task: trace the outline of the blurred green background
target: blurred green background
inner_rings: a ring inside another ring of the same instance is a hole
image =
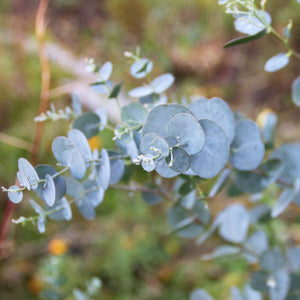
[[[128,75],[130,63],[123,55],[125,50],[133,51],[140,45],[142,55],[154,61],[154,74],[171,71],[177,79],[170,95],[175,101],[187,96],[202,95],[207,97],[220,96],[234,108],[253,118],[264,108],[268,107],[279,114],[278,142],[294,141],[300,137],[299,110],[292,105],[290,98],[290,84],[299,73],[299,62],[292,60],[288,67],[274,74],[268,74],[263,71],[264,62],[270,57],[286,49],[269,37],[230,50],[221,48],[227,41],[240,35],[234,31],[232,17],[224,14],[224,7],[218,6],[217,1],[205,0],[51,0],[46,16],[47,24],[46,41],[50,51],[52,100],[57,108],[70,103],[69,94],[76,85],[87,80],[86,75],[81,68],[85,57],[91,57],[101,64],[108,60],[114,63],[113,79],[117,82],[125,78],[125,88],[134,87],[139,83]],[[168,205],[149,206],[142,201],[139,195],[113,190],[108,192],[103,203],[97,208],[97,220],[86,221],[74,211],[74,219],[69,223],[48,223],[46,235],[40,235],[34,226],[11,226],[6,247],[0,257],[0,299],[40,299],[37,294],[49,288],[48,268],[57,263],[59,281],[58,286],[67,299],[71,299],[72,288],[84,289],[85,283],[93,277],[99,277],[104,284],[99,299],[130,300],[136,299],[177,300],[186,299],[194,287],[205,287],[217,299],[228,299],[230,285],[241,285],[251,270],[243,260],[236,259],[230,260],[224,259],[213,262],[202,262],[199,257],[213,248],[215,240],[201,247],[195,247],[194,243],[168,234],[169,230],[165,217]],[[36,124],[32,121],[38,111],[41,84],[39,59],[34,31],[34,20],[39,0],[0,0],[0,133],[0,153],[1,157],[0,180],[1,185],[8,186],[14,182],[18,158],[22,156],[28,158],[30,154],[25,150],[7,144],[7,135],[21,139],[25,148],[32,143]],[[292,43],[295,49],[300,49],[300,9],[295,0],[273,0],[267,8],[273,18],[273,26],[281,33],[290,18],[294,20]],[[51,142],[53,137],[67,132],[69,123],[63,121],[53,124],[47,122],[39,162],[50,163]],[[58,257],[47,248],[52,238],[60,238],[67,246],[66,253]],[[14,216],[31,215],[32,211],[26,201],[15,210]],[[287,233],[288,238],[299,239],[299,225]],[[213,210],[218,211],[224,200],[228,203],[229,199],[219,198],[212,204]],[[0,194],[0,209],[2,217],[7,201],[5,194]],[[111,136],[104,131],[100,137],[103,144],[110,144]],[[136,167],[132,169],[136,179],[145,180]],[[84,103],[89,107],[95,105],[87,96]],[[280,231],[287,231],[283,224],[279,224]]]

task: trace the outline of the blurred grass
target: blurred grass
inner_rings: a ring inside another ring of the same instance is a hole
[[[263,63],[273,55],[275,43],[270,37],[236,49],[222,50],[222,46],[227,40],[240,35],[234,31],[231,17],[224,14],[224,8],[209,0],[139,0],[125,1],[121,0],[89,1],[88,6],[85,1],[56,0],[51,3],[47,16],[49,40],[65,47],[71,52],[79,56],[95,57],[96,61],[102,63],[109,59],[115,64],[114,77],[118,82],[126,74],[128,88],[137,85],[137,81],[128,78],[129,64],[122,55],[125,50],[133,51],[139,44],[143,54],[154,61],[154,74],[173,72],[176,77],[176,93],[181,96],[199,94],[209,97],[220,96],[252,117],[263,107],[271,107],[282,115],[280,122],[287,120],[292,123],[281,131],[284,135],[294,129],[292,138],[299,135],[298,115],[292,106],[288,94],[291,81],[299,71],[299,63],[294,62],[277,74],[264,74]],[[169,229],[165,217],[168,204],[151,207],[147,206],[138,195],[123,191],[109,190],[104,201],[97,209],[97,220],[90,222],[84,221],[74,208],[74,220],[70,222],[48,223],[46,235],[40,235],[34,226],[12,226],[10,236],[14,243],[13,250],[0,266],[0,299],[39,299],[27,286],[34,275],[43,281],[42,271],[50,262],[52,256],[47,250],[47,245],[52,236],[59,235],[69,242],[69,251],[62,260],[62,270],[67,277],[68,284],[64,287],[69,292],[75,287],[80,287],[93,276],[98,276],[104,283],[101,299],[127,300],[178,300],[187,299],[191,290],[196,287],[204,287],[217,299],[228,299],[230,285],[241,285],[249,273],[248,267],[242,259],[222,259],[212,262],[200,262],[201,253],[210,252],[217,240],[198,248],[193,243],[174,236],[166,235]],[[0,69],[2,73],[0,83],[0,131],[32,142],[35,127],[33,120],[37,112],[40,95],[40,73],[39,60],[36,53],[28,53],[18,45],[19,38],[32,36],[37,2],[32,0],[24,2],[1,0],[0,5],[0,34],[7,35],[17,42],[12,44],[0,39]],[[300,17],[299,4],[294,1],[275,0],[270,6],[275,26],[280,32],[290,16],[295,20],[293,44],[300,49]],[[0,143],[1,162],[0,175],[1,185],[7,186],[14,181],[18,157],[30,157],[25,151]],[[52,137],[67,133],[68,122],[47,123],[40,159],[42,163],[53,163],[50,153]],[[72,80],[73,76],[52,62],[51,71],[53,88]],[[150,175],[133,166],[127,172],[134,175],[135,181],[144,182]],[[17,208],[15,216],[32,215],[32,210],[25,203]],[[289,233],[283,224],[278,223],[276,229],[287,236],[299,233],[299,226],[294,224],[293,232]],[[105,147],[112,148],[111,133],[104,130],[100,135]],[[67,96],[54,100],[56,106],[62,106],[71,100]],[[211,204],[215,213],[224,203],[220,200]],[[5,197],[1,194],[1,212],[5,206]],[[273,201],[272,195],[267,195],[269,201]]]

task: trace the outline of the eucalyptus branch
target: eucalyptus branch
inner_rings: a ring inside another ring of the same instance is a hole
[[[292,47],[289,42],[289,41],[281,37],[271,25],[270,24],[269,29],[270,33],[280,42],[289,50],[290,55],[292,55],[299,60],[300,60],[300,53],[296,52]]]
[[[27,222],[34,222],[40,218],[41,218],[41,214],[30,217],[24,217],[22,216],[17,219],[12,219],[12,223],[17,224],[21,224],[26,225]],[[56,212],[60,211],[64,209],[64,206],[59,206],[54,209],[46,211],[43,212],[42,216],[45,217],[46,217]]]
[[[282,37],[280,35],[274,28],[270,23],[267,27],[267,31],[274,37],[282,44],[288,49],[289,54],[294,56],[295,57],[300,60],[300,53],[296,52],[292,47],[289,42],[289,40]],[[265,20],[262,18],[261,14],[258,13],[258,9],[254,6],[254,8],[253,12],[254,16],[264,24],[265,24]],[[263,8],[265,7],[263,4]]]

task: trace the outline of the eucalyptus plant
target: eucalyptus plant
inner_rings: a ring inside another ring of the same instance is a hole
[[[172,232],[186,238],[195,239],[196,245],[200,245],[213,234],[218,235],[224,242],[213,251],[203,256],[204,260],[227,256],[241,256],[250,264],[259,264],[259,269],[253,273],[242,292],[234,286],[231,291],[233,300],[293,300],[300,299],[300,248],[293,245],[271,243],[265,228],[292,204],[300,206],[300,142],[281,145],[275,148],[274,135],[277,118],[274,113],[268,114],[261,128],[252,120],[234,112],[223,99],[215,97],[208,99],[203,97],[172,103],[166,93],[174,82],[174,75],[167,73],[151,79],[153,62],[137,53],[125,52],[125,56],[132,61],[130,72],[133,77],[144,81],[141,85],[129,91],[128,95],[131,101],[122,107],[118,98],[124,82],[114,84],[111,79],[113,64],[109,61],[100,66],[90,60],[87,70],[96,73],[99,79],[90,87],[95,91],[115,100],[119,109],[121,123],[111,124],[102,108],[92,112],[83,112],[78,95],[72,95],[71,107],[57,113],[53,106],[50,111],[35,118],[37,122],[65,119],[70,121],[70,129],[66,136],[57,136],[52,143],[52,152],[57,162],[56,166],[42,165],[33,166],[24,157],[18,160],[17,184],[3,189],[13,203],[21,203],[25,190],[34,192],[36,200],[30,198],[29,202],[36,214],[30,217],[20,216],[14,223],[34,222],[41,233],[45,232],[47,221],[72,220],[71,205],[75,205],[83,217],[89,220],[95,218],[95,209],[103,201],[107,189],[117,187],[129,165],[135,165],[147,172],[152,172],[152,180],[141,187],[132,183],[128,188],[140,191],[145,202],[152,206],[166,200],[170,205],[167,217]],[[261,8],[257,9],[253,0],[223,1],[219,4],[226,5],[226,12],[234,15],[236,29],[248,36],[228,43],[228,47],[253,40],[268,34],[277,35],[271,26],[271,18],[265,10],[265,1],[261,1]],[[225,190],[231,196],[246,194],[257,200],[249,204],[235,203],[228,205],[213,218],[210,211],[210,201]],[[300,57],[289,45],[290,22],[282,41],[289,51],[284,54],[279,54],[267,61],[265,67],[266,71],[276,71],[287,64],[291,56]],[[112,149],[103,148],[91,150],[88,139],[98,135],[104,129],[112,130],[116,147]],[[269,190],[274,188],[281,192],[273,205],[258,200]],[[190,296],[190,300],[212,300],[211,295],[202,289],[195,289]],[[296,105],[300,105],[300,77],[293,82],[292,99]],[[164,184],[165,178],[172,182],[172,191],[166,190]],[[201,186],[208,183],[212,186],[208,192],[203,192]]]

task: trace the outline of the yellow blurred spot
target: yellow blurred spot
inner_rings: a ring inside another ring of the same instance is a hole
[[[180,245],[178,240],[176,239],[169,239],[164,245],[165,250],[169,255],[174,256],[179,254],[181,250],[181,245]]]
[[[244,279],[241,275],[240,273],[229,273],[223,278],[222,283],[227,287],[236,286],[240,285],[243,281]]]
[[[49,243],[48,245],[48,249],[51,254],[56,255],[61,255],[65,253],[66,253],[68,246],[67,248],[67,243],[62,239],[52,239]]]
[[[40,282],[36,276],[33,276],[29,281],[27,284],[27,287],[30,293],[34,295],[38,295],[42,290],[42,285],[41,280]]]
[[[131,250],[134,246],[134,240],[133,238],[128,236],[124,236],[121,240],[120,243],[122,248],[126,250]]]
[[[258,125],[260,128],[264,128],[264,125],[265,127],[267,121],[268,115],[273,114],[274,114],[274,111],[273,110],[269,108],[266,108],[262,110],[257,116],[256,121]]]
[[[90,147],[92,151],[96,149],[99,149],[102,145],[102,141],[100,137],[99,136],[95,136],[91,138],[88,141]]]

